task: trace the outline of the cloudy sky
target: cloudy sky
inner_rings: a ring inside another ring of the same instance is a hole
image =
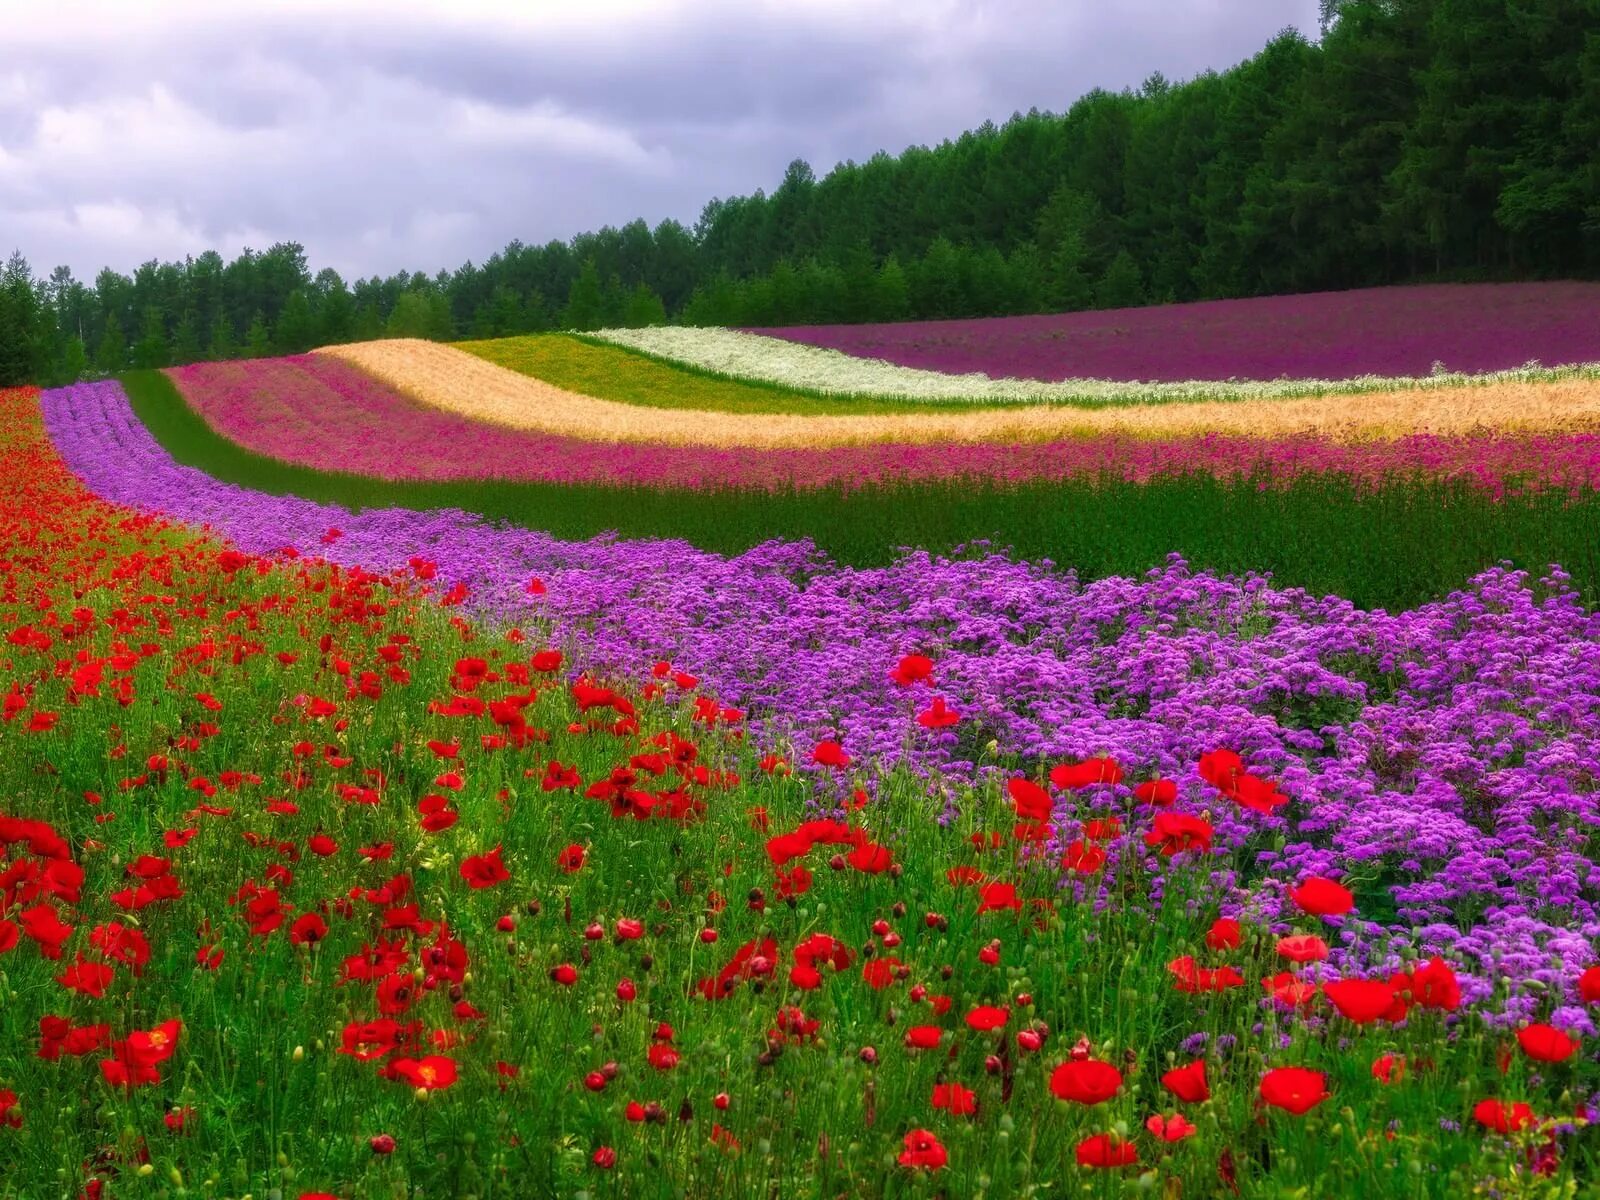
[[[39,273],[63,262],[88,279],[104,264],[127,272],[143,260],[297,240],[316,268],[330,264],[348,276],[447,267],[483,258],[515,237],[533,243],[639,217],[693,221],[708,198],[774,187],[790,159],[805,157],[821,176],[834,163],[939,140],[1030,107],[1060,111],[1089,88],[1136,86],[1155,69],[1175,80],[1238,62],[1287,25],[1315,36],[1318,0],[503,0],[384,0],[0,0],[0,255],[20,247]]]

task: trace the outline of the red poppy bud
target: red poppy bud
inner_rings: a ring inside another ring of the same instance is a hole
[[[396,1148],[396,1141],[391,1135],[385,1134],[373,1135],[369,1140],[370,1148],[374,1154],[386,1156],[393,1153]]]
[[[713,1100],[714,1106],[719,1110],[725,1110],[729,1107],[730,1101],[729,1095],[725,1092],[721,1092],[716,1095]]]
[[[619,1073],[619,1065],[614,1061],[608,1061],[600,1067],[600,1072],[604,1078],[608,1081],[614,1080]]]
[[[598,1092],[603,1090],[607,1082],[605,1075],[598,1071],[594,1071],[587,1074],[584,1079],[584,1086],[592,1092]]]
[[[587,940],[594,941],[603,939],[605,935],[605,931],[603,926],[597,922],[589,924],[585,929],[583,935]]]
[[[1025,1029],[1018,1032],[1016,1038],[1019,1049],[1027,1053],[1037,1052],[1042,1046],[1042,1038],[1037,1032],[1031,1029]]]
[[[615,1150],[606,1146],[601,1146],[594,1151],[592,1158],[594,1165],[601,1170],[611,1170],[615,1165],[617,1157]]]
[[[509,933],[515,931],[515,919],[509,914],[500,917],[497,922],[497,929],[501,932]]]
[[[937,927],[942,919],[939,914],[932,912],[925,913],[924,921],[927,928],[932,929]]]
[[[719,935],[716,929],[707,928],[700,931],[699,938],[702,943],[709,944],[715,943],[718,939]]]
[[[883,936],[884,945],[888,948],[894,948],[900,945],[902,940],[898,933],[891,931]]]
[[[986,1072],[991,1075],[996,1075],[1000,1073],[1003,1067],[1002,1060],[997,1056],[992,1054],[985,1057],[984,1065]]]
[[[632,1002],[636,997],[636,988],[632,980],[624,978],[616,985],[616,995],[619,1001],[626,1003]]]
[[[873,922],[872,931],[875,935],[882,936],[888,933],[891,927],[886,920],[879,918]]]
[[[861,1049],[859,1053],[859,1057],[862,1062],[870,1066],[875,1065],[877,1061],[878,1057],[876,1050],[870,1046],[866,1046]]]
[[[572,986],[578,980],[578,971],[572,964],[562,964],[551,970],[550,975],[551,979],[562,986]]]
[[[844,854],[835,853],[829,860],[829,865],[832,870],[837,871],[842,871],[846,869],[847,864]]]

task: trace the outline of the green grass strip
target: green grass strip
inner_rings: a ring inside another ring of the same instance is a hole
[[[991,401],[937,401],[865,396],[839,396],[761,381],[743,380],[593,339],[565,334],[537,334],[523,336],[453,343],[454,347],[521,374],[585,396],[650,407],[745,413],[779,413],[817,415],[872,415],[1005,407],[1029,407],[1025,401],[1008,404]]]
[[[1141,574],[1176,551],[1197,567],[1227,572],[1270,571],[1278,584],[1345,596],[1363,607],[1408,608],[1458,588],[1472,575],[1504,559],[1540,575],[1554,562],[1565,568],[1590,604],[1600,598],[1600,497],[1540,490],[1499,500],[1466,484],[1410,479],[1366,491],[1337,476],[1305,476],[1284,487],[1261,490],[1254,480],[1222,481],[1207,475],[1185,475],[1140,485],[1117,480],[1033,483],[1009,488],[955,482],[779,492],[701,491],[489,481],[398,483],[295,466],[248,452],[213,431],[160,372],[134,372],[122,378],[137,415],[174,458],[223,481],[277,495],[293,495],[352,508],[460,509],[574,540],[612,531],[624,537],[680,538],[710,551],[736,553],[768,540],[811,538],[839,564],[866,567],[887,564],[908,546],[943,553],[984,538],[1022,558],[1075,568],[1084,578]]]

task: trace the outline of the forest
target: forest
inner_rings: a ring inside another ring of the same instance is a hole
[[[1088,92],[1062,113],[1030,111],[939,144],[837,165],[821,178],[797,159],[772,192],[710,200],[695,223],[638,221],[536,246],[515,241],[479,264],[348,282],[331,269],[312,270],[302,246],[288,241],[226,261],[213,251],[178,262],[148,261],[128,276],[108,268],[86,283],[64,266],[37,277],[19,250],[0,273],[0,384],[65,381],[137,367],[300,352],[318,345],[396,335],[443,339],[669,322],[752,326],[991,316],[1347,288],[1421,280],[1594,277],[1600,261],[1600,0],[1325,0],[1317,39],[1287,30],[1239,65],[1176,84],[1154,74],[1137,90]]]

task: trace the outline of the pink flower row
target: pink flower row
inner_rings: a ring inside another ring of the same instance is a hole
[[[1517,479],[1574,491],[1600,487],[1600,434],[1448,437],[1417,434],[1392,440],[1343,445],[1310,437],[1270,440],[1214,435],[1165,439],[1107,436],[1028,444],[960,445],[876,445],[827,449],[742,450],[601,443],[503,429],[419,405],[339,360],[310,354],[288,358],[197,364],[170,371],[184,398],[215,431],[252,452],[306,467],[400,481],[499,479],[570,484],[610,484],[692,489],[854,487],[875,482],[972,478],[1002,483],[1105,475],[1140,482],[1162,475],[1201,472],[1221,477],[1257,476],[1278,482],[1304,473],[1337,473],[1368,484],[1401,474],[1460,480],[1498,492]]]

